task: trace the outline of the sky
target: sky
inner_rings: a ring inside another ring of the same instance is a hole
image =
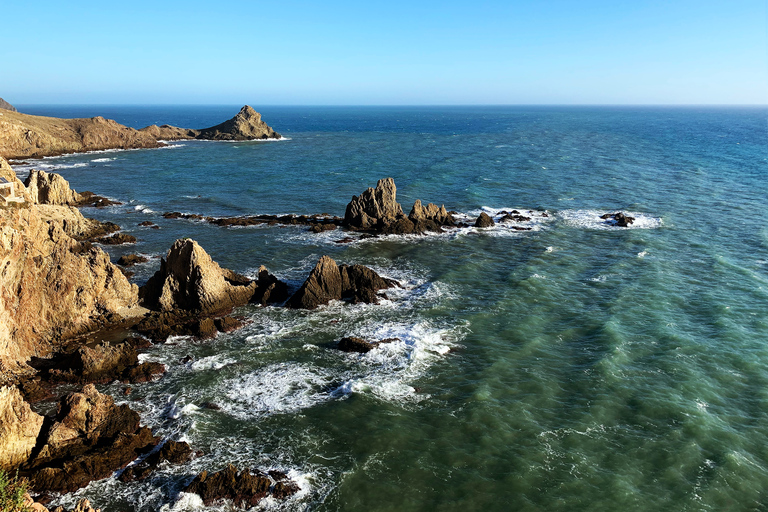
[[[652,104],[768,104],[768,9],[766,0],[651,0],[399,1],[376,2],[354,1],[190,1],[70,2],[40,0],[32,2],[5,1],[0,26],[0,96],[14,104],[231,104],[288,105]]]

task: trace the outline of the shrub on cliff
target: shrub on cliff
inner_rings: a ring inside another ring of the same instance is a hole
[[[0,512],[26,512],[30,510],[25,503],[25,496],[27,492],[27,483],[25,479],[19,479],[17,474],[12,476],[0,468]]]

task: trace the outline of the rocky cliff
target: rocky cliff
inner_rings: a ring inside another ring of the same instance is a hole
[[[238,141],[260,139],[280,139],[280,134],[276,132],[261,119],[261,114],[257,112],[251,107],[247,105],[241,108],[237,115],[221,124],[212,127],[200,129],[192,129],[180,128],[168,125],[157,126],[153,125],[143,128],[139,131],[149,134],[157,140],[176,140],[191,139],[214,140],[234,140]]]
[[[28,202],[0,207],[0,368],[7,377],[19,369],[18,365],[33,355],[45,355],[50,352],[52,343],[116,320],[123,316],[131,316],[137,312],[138,288],[130,283],[102,250],[76,241],[72,236],[92,229],[95,225],[71,207],[32,204]],[[8,164],[0,158],[0,174]]]

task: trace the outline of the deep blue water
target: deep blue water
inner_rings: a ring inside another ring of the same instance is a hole
[[[342,262],[367,264],[406,286],[380,306],[334,304],[311,313],[250,307],[240,312],[254,321],[246,328],[205,343],[182,339],[152,348],[146,357],[169,365],[164,379],[136,387],[127,399],[118,385],[104,388],[142,412],[144,422],[163,434],[185,440],[206,453],[186,468],[168,467],[148,483],[126,485],[111,479],[90,485],[83,493],[106,510],[196,509],[195,499],[177,492],[194,472],[230,463],[287,470],[302,483],[302,493],[285,504],[265,504],[267,508],[326,510],[768,510],[768,208],[768,109],[696,107],[253,107],[287,140],[238,143],[184,141],[163,149],[70,155],[15,166],[22,177],[31,166],[61,173],[78,190],[91,190],[126,203],[103,211],[84,209],[85,215],[116,222],[140,240],[134,247],[106,248],[113,256],[137,251],[155,257],[137,269],[136,282],[146,281],[176,237],[193,237],[222,265],[252,276],[261,263],[297,287],[322,253]],[[327,213],[342,215],[349,199],[388,175],[394,178],[406,213],[415,199],[442,204],[468,218],[514,208],[532,212],[531,231],[516,231],[503,224],[487,230],[470,228],[427,237],[391,237],[339,246],[340,231],[315,235],[294,227],[224,229],[196,222],[162,219],[161,213],[173,210],[210,215],[269,213]],[[239,107],[20,106],[27,113],[65,117],[102,115],[136,128],[154,123],[203,128],[234,116]],[[360,356],[337,353],[331,343],[350,334],[374,339],[395,336],[403,341]],[[598,215],[621,209],[638,218],[631,228],[609,227]],[[206,400],[222,405],[220,412],[198,408]],[[158,223],[159,231],[136,226],[143,219]]]

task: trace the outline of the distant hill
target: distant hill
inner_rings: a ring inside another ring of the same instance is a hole
[[[0,98],[0,109],[2,109],[9,110],[13,112],[17,112],[17,109],[12,105],[4,100],[5,99]]]

